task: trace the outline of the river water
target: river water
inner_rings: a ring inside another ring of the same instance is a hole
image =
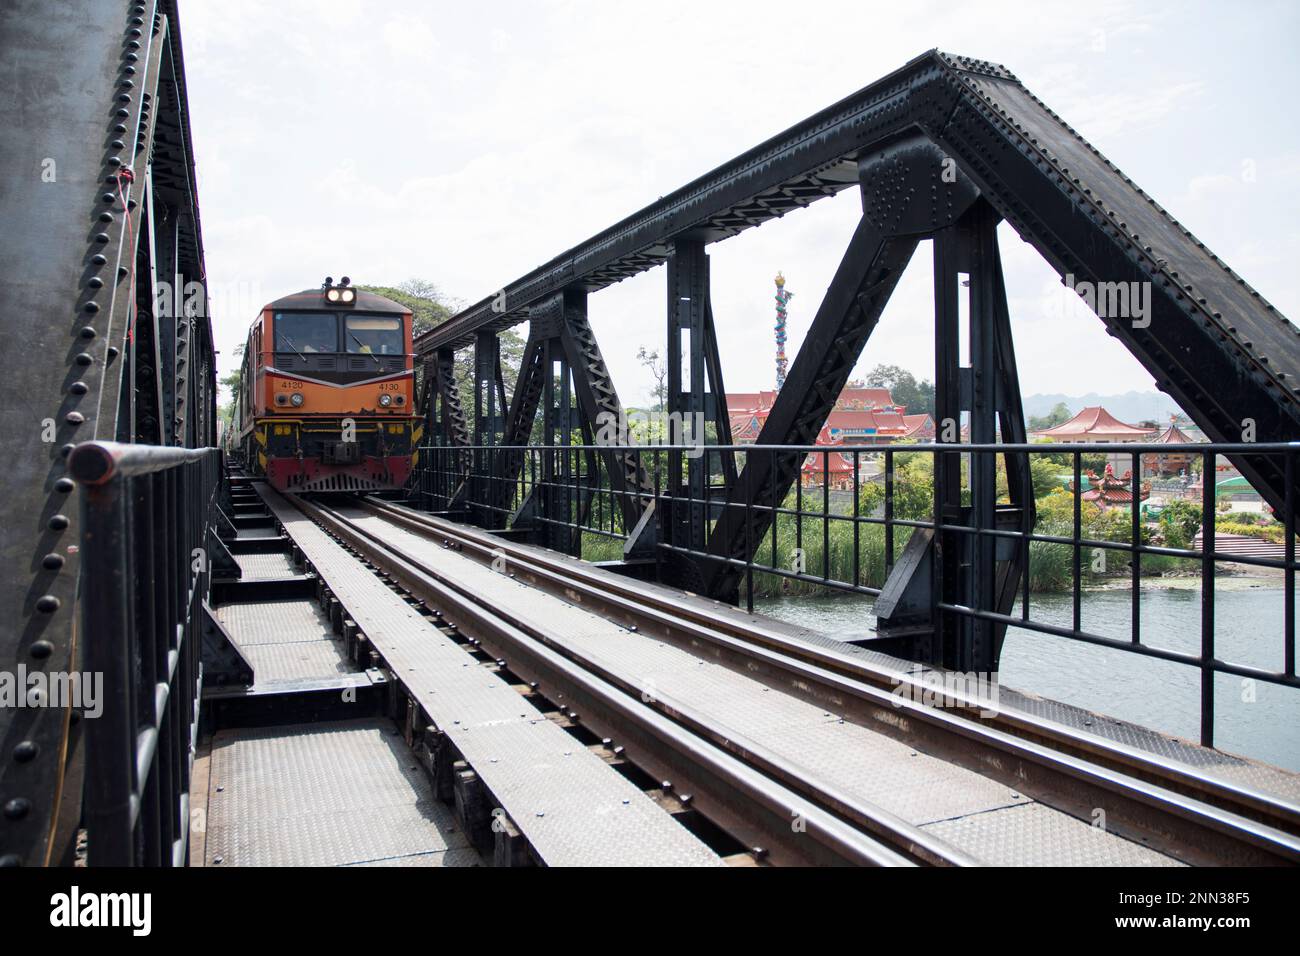
[[[1019,628],[1009,628],[1002,655],[1000,680],[1004,686],[1064,702],[1195,741],[1199,739],[1199,672],[1196,668]],[[1220,674],[1215,685],[1215,741],[1217,748],[1300,772],[1300,690]],[[1275,670],[1283,668],[1283,589],[1277,579],[1225,578],[1217,583],[1215,594],[1215,655],[1221,660]],[[1142,643],[1185,652],[1196,652],[1200,644],[1201,592],[1194,579],[1143,587],[1141,601]],[[756,611],[842,639],[869,637],[875,625],[871,599],[844,595],[829,597],[787,597],[755,601]],[[1082,609],[1083,630],[1128,641],[1132,593],[1126,589],[1084,591]],[[1031,595],[1032,619],[1070,627],[1072,613],[1070,595]]]

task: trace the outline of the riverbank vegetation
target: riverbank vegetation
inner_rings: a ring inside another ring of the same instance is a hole
[[[822,582],[854,583],[867,588],[881,588],[888,572],[886,528],[875,521],[857,521],[853,518],[884,519],[884,481],[862,481],[856,492],[815,489],[792,489],[782,505],[782,512],[757,549],[752,579],[755,597],[829,594]],[[1044,454],[1030,461],[1035,500],[1035,533],[1070,538],[1074,531],[1074,495],[1065,487],[1073,468],[1068,456]],[[896,521],[931,522],[934,490],[932,455],[900,451],[895,454],[893,515]],[[1165,505],[1157,518],[1140,525],[1141,544],[1189,549],[1202,523],[1201,507],[1191,502],[1178,500]],[[1075,554],[1072,545],[1035,541],[1029,544],[1029,586],[1034,592],[1063,592],[1073,587]],[[1132,542],[1132,517],[1125,507],[1102,508],[1088,501],[1078,503],[1081,538],[1123,545]],[[1082,586],[1096,586],[1131,576],[1130,554],[1123,550],[1083,547],[1078,554]],[[1144,553],[1138,566],[1144,578],[1191,573],[1199,568],[1199,560]],[[1280,541],[1281,527],[1274,522],[1219,516],[1216,526],[1219,533],[1247,534]],[[621,540],[586,534],[582,554],[589,560],[613,560],[621,556]],[[899,559],[914,530],[906,524],[893,527],[893,558]],[[1004,471],[999,467],[999,500],[1008,501]],[[1084,462],[1084,469],[1100,463]]]

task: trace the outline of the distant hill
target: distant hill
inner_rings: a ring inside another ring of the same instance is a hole
[[[1086,407],[1100,405],[1121,420],[1132,423],[1144,420],[1154,420],[1162,423],[1168,421],[1170,415],[1180,413],[1180,409],[1170,397],[1162,393],[1153,391],[1148,392],[1131,391],[1121,394],[1102,395],[1097,393],[1089,393],[1084,395],[1038,394],[1022,397],[1025,417],[1048,415],[1056,404],[1064,402],[1074,414]]]

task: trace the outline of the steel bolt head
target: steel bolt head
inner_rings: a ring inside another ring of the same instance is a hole
[[[19,763],[25,763],[29,762],[37,756],[39,752],[39,746],[33,741],[27,740],[21,742],[16,745],[13,751],[13,759]]]

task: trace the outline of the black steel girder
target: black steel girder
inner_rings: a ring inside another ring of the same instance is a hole
[[[715,241],[855,184],[857,164],[900,137],[919,134],[943,150],[995,209],[1060,272],[1081,282],[1151,282],[1151,316],[1147,326],[1113,316],[1102,320],[1212,439],[1238,441],[1249,424],[1257,440],[1289,440],[1300,433],[1300,332],[1000,65],[931,50],[877,82],[783,132],[618,223],[505,287],[505,313],[496,295],[474,305],[419,339],[419,351],[468,342],[479,327],[503,328],[523,320],[538,301],[564,288],[598,289],[664,262],[676,238]],[[1238,455],[1234,461],[1273,505],[1282,507],[1285,481],[1279,463]]]
[[[64,460],[75,442],[115,436],[120,419],[136,437],[194,445],[215,444],[215,366],[206,311],[194,320],[189,343],[194,371],[184,383],[194,427],[176,437],[164,418],[179,382],[158,352],[166,338],[154,330],[156,268],[166,258],[158,247],[173,216],[186,222],[170,253],[176,273],[202,282],[203,262],[176,7],[174,0],[121,2],[15,0],[0,7],[0,52],[10,86],[0,105],[0,202],[6,225],[0,232],[0,258],[11,267],[0,291],[0,314],[6,341],[21,344],[0,356],[0,429],[7,455],[6,494],[0,512],[0,556],[10,580],[0,599],[0,670],[54,673],[75,671],[91,635],[78,632],[79,518]],[[70,706],[0,708],[0,804],[14,808],[0,819],[0,863],[66,862],[78,821],[81,768],[78,725]],[[143,334],[131,328],[133,305],[139,303]]]

